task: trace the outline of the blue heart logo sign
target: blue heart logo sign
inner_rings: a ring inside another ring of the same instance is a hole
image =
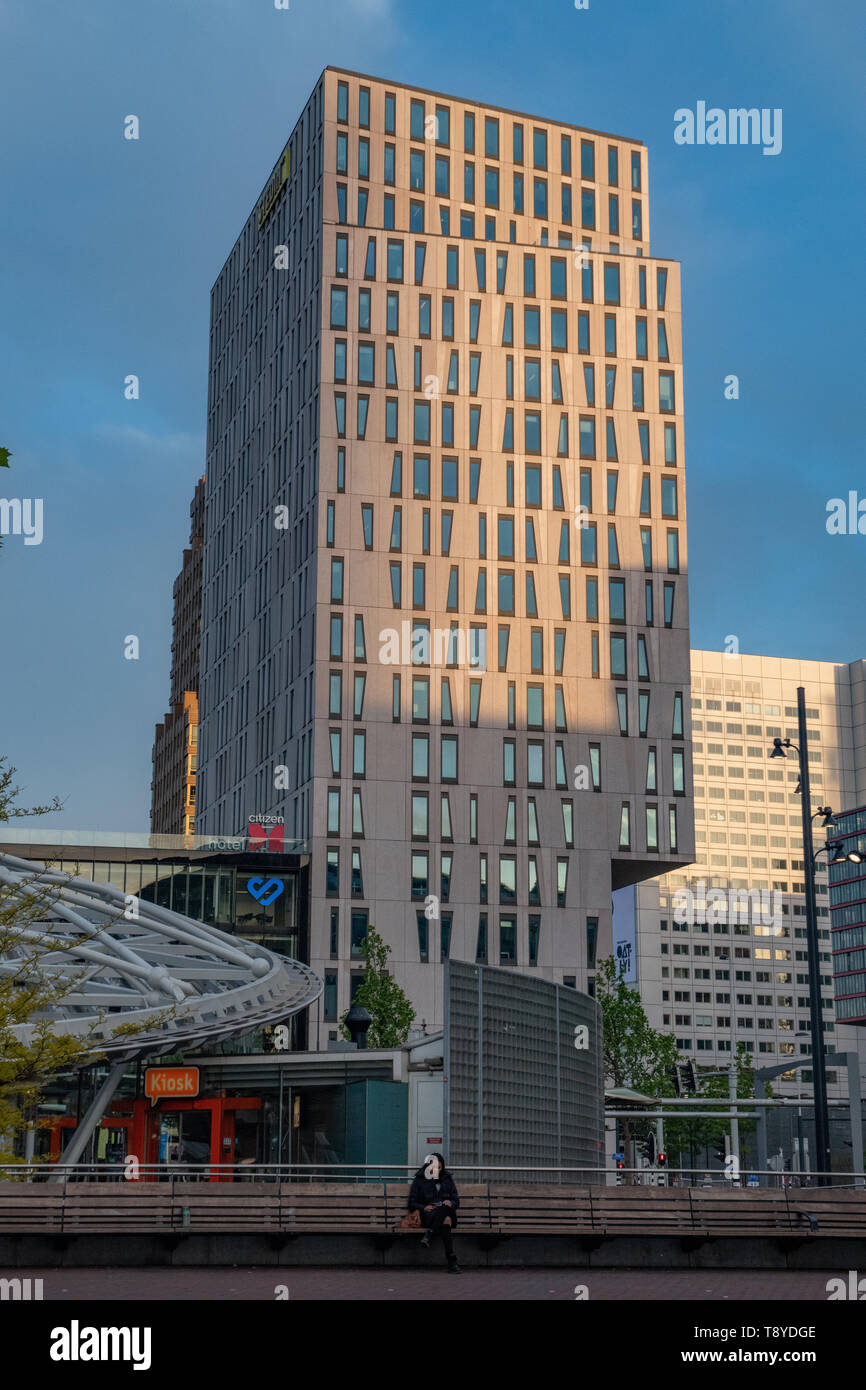
[[[276,878],[264,879],[260,877],[250,879],[246,885],[247,890],[264,908],[272,903],[283,893],[285,885],[282,881]]]

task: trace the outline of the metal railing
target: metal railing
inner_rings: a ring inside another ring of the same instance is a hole
[[[195,1163],[145,1164],[137,1161],[124,1163],[78,1163],[73,1165],[43,1162],[0,1163],[0,1182],[69,1184],[116,1182],[120,1183],[219,1182],[335,1182],[380,1183],[411,1182],[419,1168],[414,1164],[366,1163]],[[819,1176],[830,1177],[832,1187],[866,1188],[866,1173],[744,1168],[734,1177],[720,1169],[661,1167],[617,1168],[599,1165],[582,1167],[509,1164],[458,1165],[449,1165],[449,1171],[470,1183],[485,1182],[500,1174],[502,1183],[527,1181],[602,1186],[630,1185],[641,1186],[745,1188],[764,1187],[814,1187]]]

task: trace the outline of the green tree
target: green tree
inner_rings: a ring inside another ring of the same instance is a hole
[[[603,1054],[606,1083],[612,1087],[626,1087],[650,1095],[670,1094],[660,1089],[671,1085],[667,1072],[678,1061],[678,1052],[673,1038],[652,1028],[647,1018],[639,993],[625,982],[622,971],[610,956],[599,963],[596,979],[596,997],[602,1011],[604,1035]]]
[[[387,960],[392,951],[372,925],[368,925],[366,937],[361,949],[365,964],[364,980],[356,993],[353,1002],[366,1008],[373,1019],[367,1035],[367,1046],[374,1048],[394,1048],[404,1045],[415,1016],[415,1011],[406,995],[387,969]],[[341,1028],[344,1038],[350,1041],[351,1035],[346,1025],[344,1013],[341,1019]]]
[[[653,1028],[648,1021],[639,993],[625,982],[622,969],[610,957],[599,962],[596,978],[596,998],[601,1008],[603,1025],[603,1062],[606,1085],[611,1088],[628,1088],[653,1097],[672,1096],[673,1086],[668,1070],[678,1062],[678,1052],[674,1038]],[[626,1146],[634,1139],[642,1140],[653,1126],[651,1121],[632,1120],[622,1116],[620,1123]]]
[[[27,895],[12,885],[0,881],[0,960],[15,966],[0,972],[0,1162],[12,1162],[16,1139],[27,1124],[34,1124],[45,1081],[78,1062],[90,1050],[86,1041],[57,1033],[42,1016],[75,985],[75,979],[59,984],[47,980],[39,971],[40,942],[21,935],[45,917],[55,899],[55,891],[48,884]],[[57,797],[46,805],[25,807],[16,803],[21,790],[14,783],[16,769],[0,757],[0,824],[25,816],[36,816],[63,809]],[[25,1043],[11,1030],[35,1017],[36,1021],[30,1041]]]
[[[19,817],[34,817],[62,811],[63,805],[59,798],[55,797],[46,805],[31,807],[22,807],[15,804],[15,799],[21,794],[21,788],[14,785],[14,778],[18,769],[9,765],[7,757],[0,756],[0,824]]]

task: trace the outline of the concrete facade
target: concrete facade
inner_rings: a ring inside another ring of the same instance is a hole
[[[726,1065],[740,1040],[749,1046],[756,1067],[772,1066],[811,1052],[802,828],[796,753],[770,760],[774,736],[798,741],[796,687],[805,688],[812,809],[828,804],[836,813],[866,801],[863,759],[863,660],[847,664],[693,650],[691,675],[696,841],[694,864],[636,889],[637,982],[651,1023],[676,1037],[682,1051],[703,1066]],[[866,1067],[863,1030],[834,1020],[827,855],[818,859],[817,894],[821,978],[827,1046],[836,1052],[858,1051]],[[749,913],[704,913],[709,891],[754,890]],[[811,1096],[810,1083],[799,1073],[773,1084],[777,1094]],[[847,1096],[846,1073],[828,1058],[829,1095]],[[821,817],[814,821],[814,849],[833,837],[833,829],[821,830]],[[676,897],[686,889],[693,894],[692,912],[686,899]],[[677,907],[688,920],[676,922]]]

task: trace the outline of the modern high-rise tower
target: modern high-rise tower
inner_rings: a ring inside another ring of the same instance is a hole
[[[845,864],[827,878],[828,853],[817,856],[818,962],[809,961],[806,936],[805,877],[798,761],[793,749],[783,758],[770,758],[774,738],[798,740],[796,690],[804,686],[815,850],[854,829],[855,817],[840,817],[840,828],[816,813],[821,805],[841,814],[866,802],[866,662],[835,663],[694,650],[691,655],[696,843],[694,864],[636,888],[636,981],[652,1025],[674,1035],[682,1054],[705,1066],[727,1064],[741,1043],[759,1067],[770,1067],[811,1055],[809,988],[811,970],[820,973],[827,1052],[866,1051],[863,1031],[847,1020],[857,1018],[856,1008],[834,1005],[834,969],[852,969],[833,955],[847,943],[833,939],[831,909],[835,904],[860,902],[861,865]],[[782,1095],[808,1094],[810,1074],[792,1071],[773,1084]],[[847,1096],[847,1077],[828,1057],[829,1092],[835,1097]],[[837,981],[837,996],[856,992]]]
[[[586,989],[598,958],[611,950],[611,891],[689,863],[693,854],[679,265],[650,256],[647,150],[639,141],[329,68],[323,73],[212,290],[197,831],[241,834],[252,816],[283,816],[287,840],[311,855],[310,964],[325,976],[325,1018],[334,1024],[350,1000],[368,924],[387,940],[394,972],[427,1025],[441,1024],[443,958],[511,965]]]
[[[173,586],[173,620],[170,709],[156,729],[152,755],[153,762],[151,828],[154,833],[188,835],[193,833],[195,822],[197,769],[198,701],[202,604],[202,552],[204,517],[205,481],[203,477],[197,483],[190,509],[190,546],[184,550],[182,568]]]

